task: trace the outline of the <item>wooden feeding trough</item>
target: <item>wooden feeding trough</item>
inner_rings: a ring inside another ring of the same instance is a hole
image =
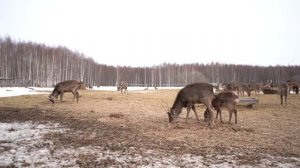
[[[239,98],[239,103],[238,101],[237,105],[241,105],[246,106],[250,108],[255,108],[258,103],[259,103],[259,99],[253,98]]]

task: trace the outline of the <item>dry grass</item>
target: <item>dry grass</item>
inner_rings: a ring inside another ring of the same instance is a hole
[[[80,92],[81,97],[78,104],[72,102],[72,94],[65,94],[65,102],[53,105],[48,102],[46,95],[23,96],[6,98],[0,98],[0,121],[23,120],[35,120],[39,121],[48,120],[56,120],[75,130],[80,132],[82,136],[70,132],[69,136],[56,138],[63,145],[69,144],[76,145],[107,145],[111,148],[113,147],[117,150],[134,146],[142,149],[155,148],[162,150],[169,150],[175,153],[183,153],[208,154],[216,152],[225,154],[234,152],[246,154],[242,160],[249,163],[261,153],[279,156],[300,156],[300,95],[288,95],[288,106],[280,106],[279,95],[259,95],[259,105],[254,109],[238,106],[238,125],[228,124],[228,113],[224,108],[223,115],[224,125],[217,121],[214,128],[211,130],[203,120],[204,106],[197,105],[198,116],[202,119],[200,123],[196,122],[195,115],[191,113],[191,117],[186,125],[185,120],[186,111],[184,108],[177,123],[172,124],[168,123],[168,119],[164,108],[165,104],[172,105],[178,90],[165,90],[130,92],[126,95],[122,95],[118,92],[102,91],[94,91],[84,90]],[[121,144],[121,147],[113,146],[116,143]]]

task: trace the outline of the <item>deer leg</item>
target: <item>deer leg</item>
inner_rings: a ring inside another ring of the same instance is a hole
[[[232,105],[232,103],[228,103],[226,106],[227,109],[229,113],[229,123],[231,123],[232,113],[234,112],[235,108],[234,102]]]
[[[281,105],[283,104],[283,95],[280,95]]]
[[[217,113],[215,119],[217,119],[219,114],[218,109],[219,108],[215,108],[216,111],[217,109]]]
[[[196,112],[195,104],[194,106],[193,104],[192,108],[198,121],[199,123],[200,121]]]
[[[78,104],[79,98],[79,94],[76,90],[76,94],[77,102]]]
[[[71,102],[75,102],[74,101],[77,96],[76,90],[75,92],[74,90],[72,91],[73,97],[73,101]]]
[[[287,95],[285,95],[285,104],[287,107]]]
[[[189,116],[190,110],[193,109],[194,111],[194,104],[190,102],[188,103],[187,104],[187,111],[186,122],[187,124],[187,120]],[[197,118],[198,120],[198,117],[196,113],[195,113]]]
[[[231,121],[233,110],[231,109],[229,110],[228,108],[229,114],[229,123],[231,123]]]
[[[237,124],[237,111],[234,107],[233,111],[235,115],[235,124]]]
[[[215,119],[219,118],[217,117],[220,116],[220,120],[222,124],[223,120],[222,122],[222,112],[220,107],[215,107],[215,109],[217,112]]]
[[[192,107],[187,106],[187,113],[186,118],[186,122],[187,124],[187,119],[188,119],[191,108]]]
[[[219,113],[220,118],[220,122],[223,123],[222,118],[222,112],[220,108],[219,107],[215,110],[217,110],[217,116]]]
[[[63,100],[63,97],[64,93],[61,92],[60,95],[60,101],[62,104]]]

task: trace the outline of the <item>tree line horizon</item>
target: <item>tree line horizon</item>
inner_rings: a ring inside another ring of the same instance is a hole
[[[97,63],[91,58],[77,51],[72,51],[65,47],[51,47],[41,44],[30,42],[21,42],[14,41],[9,37],[2,38],[0,35],[0,79],[11,79],[0,81],[2,85],[25,86],[42,86],[46,87],[55,85],[59,82],[69,80],[75,80],[82,81],[88,86],[115,86],[122,81],[127,81],[130,86],[140,86],[149,87],[154,86],[158,87],[167,86],[184,86],[191,83],[200,82],[217,83],[240,82],[264,82],[271,81],[275,82],[286,81],[291,79],[300,80],[300,65],[290,65],[286,66],[280,65],[273,66],[243,65],[227,64],[215,62],[206,64],[200,63],[181,64],[173,63],[164,63],[157,65],[141,67],[121,66],[115,66]]]

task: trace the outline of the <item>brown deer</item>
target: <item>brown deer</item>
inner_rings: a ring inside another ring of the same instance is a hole
[[[225,88],[224,91],[233,91],[231,92],[236,91],[239,95],[240,91],[240,84],[236,82],[233,82],[225,84]]]
[[[250,90],[253,91],[254,91],[255,95],[259,94],[262,90],[263,87],[261,83],[251,83],[250,86]]]
[[[296,94],[299,94],[299,89],[300,83],[294,80],[288,80],[287,82],[289,86],[289,92],[288,90],[289,94],[291,90]]]
[[[278,83],[278,92],[280,96],[281,104],[282,106],[283,104],[283,98],[284,96],[285,105],[287,105],[287,95],[289,88],[288,84],[285,82],[280,82],[282,83]]]
[[[239,86],[239,92],[240,90],[239,94],[242,95],[244,95],[244,92],[246,92],[248,97],[252,96],[251,95],[250,85],[246,83],[240,83]]]
[[[229,117],[229,123],[231,123],[232,113],[236,114],[235,115],[235,124],[237,124],[237,111],[235,107],[236,107],[236,103],[240,101],[239,100],[238,96],[231,92],[225,91],[226,92],[221,92],[214,96],[216,97],[212,100],[212,105],[217,112],[216,118],[217,120],[218,115],[220,115],[220,119],[221,123],[223,123],[222,118],[222,114],[221,107],[226,107],[228,111],[230,116]],[[211,119],[210,114],[208,109],[207,108],[204,114],[205,119]]]
[[[192,108],[198,121],[199,122],[200,121],[196,112],[195,103],[201,104],[199,103],[201,103],[205,105],[208,109],[210,113],[211,116],[213,116],[213,108],[211,104],[211,102],[214,98],[213,87],[211,84],[205,83],[193,83],[195,84],[190,84],[186,86],[178,92],[177,96],[173,105],[170,109],[168,113],[169,121],[171,123],[178,118],[178,116],[181,112],[183,107],[187,107],[186,123],[189,116],[190,111]],[[213,117],[211,117],[209,122],[210,126],[213,126]]]
[[[121,81],[117,87],[117,91],[121,91],[121,94],[125,93],[127,91],[128,83],[125,81]]]
[[[61,82],[57,84],[56,85],[52,93],[49,97],[49,100],[54,104],[56,99],[58,98],[58,95],[60,95],[60,102],[64,101],[63,100],[63,96],[65,92],[72,92],[73,96],[74,95],[73,99],[73,103],[76,97],[77,101],[78,104],[79,97],[79,93],[76,91],[81,87],[83,87],[83,82],[74,80],[69,80],[67,81]]]

